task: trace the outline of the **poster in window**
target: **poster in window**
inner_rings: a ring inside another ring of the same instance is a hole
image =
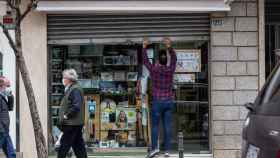
[[[113,128],[113,124],[111,124],[115,122],[116,112],[115,114],[116,110],[116,105],[115,101],[114,101],[110,99],[104,99],[101,103],[101,119],[102,127],[100,128],[105,129],[111,129]]]
[[[135,108],[117,108],[116,113],[116,125],[118,129],[135,129],[136,121],[136,113]]]
[[[176,52],[177,57],[176,72],[201,72],[201,51],[198,49],[184,49],[180,50],[175,50]]]
[[[195,74],[175,74],[174,77],[174,81],[177,83],[194,83],[195,81]]]

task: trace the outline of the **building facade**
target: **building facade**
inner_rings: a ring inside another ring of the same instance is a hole
[[[23,26],[23,45],[25,59],[30,72],[45,136],[52,154],[53,129],[56,123],[55,116],[55,105],[61,92],[60,77],[53,72],[63,68],[73,68],[80,69],[81,82],[85,89],[96,87],[96,81],[111,81],[133,82],[124,87],[133,89],[135,84],[133,79],[119,79],[131,72],[138,72],[133,63],[128,67],[117,68],[119,64],[106,63],[103,57],[113,60],[120,55],[127,56],[132,52],[137,53],[141,47],[141,41],[143,37],[149,37],[154,44],[151,49],[156,53],[161,47],[160,42],[163,37],[170,37],[174,42],[174,47],[178,53],[194,53],[195,58],[188,58],[181,54],[178,60],[183,65],[176,70],[178,75],[185,76],[177,80],[175,85],[177,109],[174,113],[174,128],[173,142],[176,147],[177,133],[179,129],[184,131],[186,154],[199,157],[203,155],[216,158],[236,158],[240,156],[242,126],[248,111],[243,107],[244,103],[253,101],[265,80],[264,27],[264,0],[236,0],[232,2],[219,0],[202,0],[197,2],[191,1],[176,1],[177,5],[172,1],[153,1],[154,5],[144,1],[96,1],[87,7],[86,2],[60,1],[61,2],[45,1],[39,2],[37,10],[32,12],[25,20]],[[109,125],[103,128],[104,124],[113,122],[118,112],[106,114],[102,109],[102,101],[110,99],[112,105],[116,111],[121,102],[129,101],[128,106],[136,104],[138,100],[117,96],[124,99],[112,103],[113,97],[108,97],[103,100],[101,94],[118,91],[99,83],[99,92],[88,91],[86,101],[94,100],[95,107],[93,124],[96,126],[87,128],[89,133],[85,134],[89,146],[101,149],[109,147],[114,150],[113,146],[120,147],[120,139],[109,138],[109,132],[105,130],[116,131]],[[23,157],[30,158],[36,157],[34,138],[27,100],[22,81],[19,76],[19,118],[20,122],[19,135],[19,150],[23,153]],[[140,143],[139,132],[129,135],[136,141],[126,144],[126,150],[139,147],[144,150],[148,147],[149,131],[147,127],[143,138],[145,146]],[[199,66],[191,69],[186,68],[184,59],[192,60],[190,64]],[[88,101],[88,121],[92,117],[90,107]],[[124,69],[121,73],[115,81],[114,75]],[[112,146],[106,140],[115,140]],[[145,131],[145,126],[149,124],[144,122],[142,131]],[[128,4],[138,7],[130,9]],[[99,63],[99,65],[89,65],[89,63]],[[138,107],[129,107],[135,111]],[[64,62],[61,68],[59,62]],[[126,52],[124,55],[118,52]],[[100,143],[94,143],[97,139]],[[130,112],[135,116],[137,113]],[[149,101],[144,102],[149,105]]]

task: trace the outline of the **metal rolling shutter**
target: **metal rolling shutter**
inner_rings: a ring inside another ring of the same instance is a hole
[[[55,43],[61,40],[87,40],[94,41],[110,39],[111,41],[115,39],[118,40],[130,40],[134,41],[141,37],[145,37],[158,38],[167,36],[172,37],[178,37],[192,39],[208,39],[210,34],[210,23],[209,14],[205,13],[191,13],[186,14],[147,14],[142,15],[138,14],[120,15],[91,15],[77,14],[73,15],[69,14],[63,15],[58,15],[48,14],[48,39],[49,43]]]

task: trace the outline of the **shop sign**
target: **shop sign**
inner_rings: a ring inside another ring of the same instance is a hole
[[[11,30],[15,29],[15,19],[12,15],[6,14],[8,15],[4,15],[2,21],[3,24],[5,28]]]

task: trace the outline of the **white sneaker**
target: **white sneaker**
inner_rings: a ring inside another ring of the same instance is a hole
[[[149,154],[149,158],[152,158],[159,153],[159,149],[154,149],[156,150],[152,150]]]
[[[164,156],[167,157],[169,157],[169,153],[167,152],[165,152]]]

